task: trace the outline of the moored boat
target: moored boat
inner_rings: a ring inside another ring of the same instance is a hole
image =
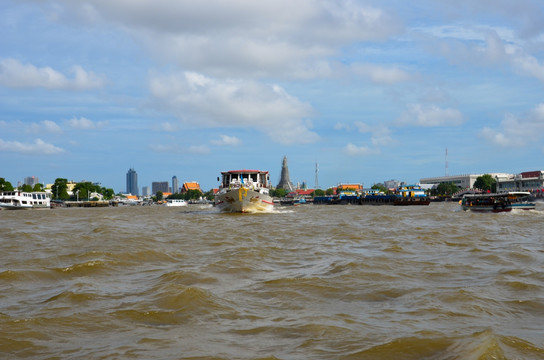
[[[187,206],[188,204],[188,202],[186,200],[182,199],[167,199],[167,201],[165,205],[169,207],[180,207]]]
[[[0,192],[0,209],[16,210],[29,209],[49,209],[51,205],[50,204],[50,199],[47,193],[43,192],[26,192],[18,190],[12,191],[6,191]]]
[[[529,202],[530,192],[505,192],[503,193],[471,194],[465,194],[460,202],[462,209],[466,211],[470,210],[474,212],[508,212],[515,209],[526,210],[530,210],[535,209],[535,203]]]
[[[269,212],[273,210],[274,205],[272,197],[269,194],[269,172],[257,170],[233,170],[222,172],[221,176],[219,189],[215,196],[214,205],[224,212]]]
[[[366,190],[360,200],[360,204],[377,205],[393,205],[397,206],[420,205],[430,205],[430,200],[423,189],[418,185],[404,185],[395,190],[394,194],[387,194],[374,190]]]

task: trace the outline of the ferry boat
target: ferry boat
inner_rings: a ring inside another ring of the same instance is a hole
[[[187,206],[188,204],[188,202],[186,200],[182,199],[167,199],[167,201],[165,205],[169,207],[180,207]]]
[[[47,193],[43,192],[25,192],[18,190],[12,191],[6,191],[0,192],[0,209],[16,210],[25,209],[49,209],[51,205],[50,204],[50,199]]]
[[[529,202],[530,192],[505,192],[503,193],[471,194],[465,194],[460,202],[460,203],[464,211],[470,210],[474,212],[509,212],[514,209],[529,210],[535,209],[535,203]]]
[[[219,190],[215,196],[214,205],[224,212],[239,212],[243,213],[250,212],[269,212],[273,210],[274,205],[272,197],[269,194],[269,172],[258,170],[232,170],[230,171],[221,172],[221,180],[218,176],[220,183]]]

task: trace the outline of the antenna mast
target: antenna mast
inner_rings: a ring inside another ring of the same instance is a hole
[[[318,189],[319,189],[318,177],[319,167],[318,169],[318,164],[316,161],[315,168],[315,188]]]
[[[448,174],[448,150],[446,147],[445,152],[445,175],[447,178]]]

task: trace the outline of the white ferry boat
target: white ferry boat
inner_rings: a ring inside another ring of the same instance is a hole
[[[269,212],[273,210],[274,205],[272,197],[269,194],[269,172],[257,170],[232,170],[232,171],[221,172],[222,178],[217,178],[220,182],[219,190],[215,196],[214,205],[224,212]]]
[[[466,211],[470,210],[474,212],[509,212],[514,209],[525,210],[531,210],[535,209],[535,203],[529,202],[530,192],[505,192],[503,193],[471,194],[465,194],[460,202],[461,207]]]
[[[165,205],[169,207],[178,207],[187,206],[188,204],[188,202],[186,200],[182,199],[167,199],[167,201]]]
[[[12,191],[6,191],[0,192],[0,209],[18,210],[19,209],[50,209],[50,199],[47,193],[43,192],[25,192],[18,190]]]

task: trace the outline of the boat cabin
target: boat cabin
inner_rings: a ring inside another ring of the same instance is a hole
[[[242,184],[250,184],[257,185],[261,187],[269,187],[269,175],[268,171],[252,170],[232,170],[230,171],[222,172],[222,177],[217,179],[221,182],[221,188],[227,188],[231,186],[238,186]]]

